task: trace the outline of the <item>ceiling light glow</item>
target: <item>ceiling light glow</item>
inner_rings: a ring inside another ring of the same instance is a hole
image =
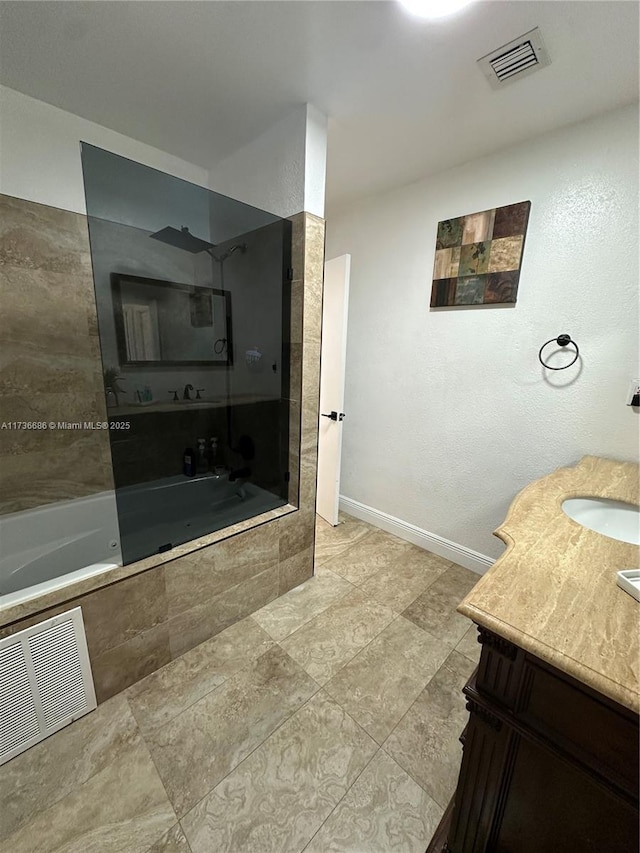
[[[451,15],[467,6],[471,4],[475,0],[399,0],[402,6],[413,15],[424,18],[439,18]]]

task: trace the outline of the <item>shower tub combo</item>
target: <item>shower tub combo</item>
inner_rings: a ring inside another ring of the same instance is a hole
[[[99,493],[84,498],[54,503],[0,517],[0,608],[20,603],[123,565],[122,539],[126,543],[124,554],[127,565],[154,553],[159,553],[285,504],[284,500],[251,483],[230,482],[227,477],[204,476],[197,478],[176,476],[117,490]]]

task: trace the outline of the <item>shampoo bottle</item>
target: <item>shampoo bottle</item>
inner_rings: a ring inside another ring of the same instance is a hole
[[[183,456],[183,472],[185,476],[190,477],[195,476],[196,470],[196,457],[193,448],[189,447],[185,449]]]
[[[206,448],[206,440],[200,437],[197,441],[198,448],[197,448],[196,471],[199,474],[207,473],[208,467],[208,462]]]

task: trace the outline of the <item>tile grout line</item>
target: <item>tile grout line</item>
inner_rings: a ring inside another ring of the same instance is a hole
[[[341,556],[349,550],[359,544],[364,540],[368,538],[372,533],[376,532],[377,528],[370,529],[362,536],[353,542],[340,549],[340,550],[324,559],[322,563],[318,563],[318,565],[323,565],[330,560],[338,556]],[[315,566],[315,548],[314,546],[314,568]],[[317,546],[317,538],[315,543]]]
[[[420,697],[429,686],[440,670],[445,666],[448,659],[454,649],[452,649],[447,656],[441,665],[416,698],[411,704],[407,710],[393,728],[380,748],[406,772],[419,786],[441,809],[446,809],[448,803],[443,806],[427,791],[419,780],[415,778],[412,772],[407,768],[395,757],[391,754],[386,746],[389,739],[400,725],[407,715],[418,701]]]
[[[280,723],[236,765],[232,768],[210,789],[183,815],[177,820],[180,822],[217,788],[228,776],[240,767],[250,756],[264,745],[280,729],[296,714],[302,710],[323,688],[312,677],[305,673],[316,685],[317,689],[297,708],[290,713],[289,716]],[[293,661],[299,668],[300,665]]]
[[[334,672],[328,680],[321,685],[323,689],[337,674],[349,664],[376,639],[401,615],[392,611],[394,614],[393,618],[385,625],[381,629],[378,633],[374,636],[363,646],[347,661]],[[299,666],[306,672],[303,666],[292,658],[297,664]],[[287,650],[283,648],[283,651],[288,654]],[[314,678],[308,672],[307,674]],[[289,639],[288,637],[284,639]],[[280,647],[282,647],[279,642]]]
[[[162,776],[155,761],[154,757],[140,728],[138,722],[126,696],[125,696],[130,712],[134,720],[143,745],[150,759],[156,774],[161,784],[170,807],[174,814],[176,819],[176,823],[180,823],[180,819],[177,814],[175,807],[167,790]],[[152,844],[150,849],[163,837],[159,835],[159,838]]]
[[[347,595],[353,591],[350,588],[343,593],[334,601],[328,604],[325,608],[321,610],[316,614],[312,616],[293,631],[285,636],[279,639],[274,638],[271,634],[269,634],[268,630],[262,626],[260,624],[254,617],[255,613],[246,618],[252,618],[255,623],[266,633],[273,642],[278,643],[285,640],[292,636],[299,630],[319,616],[327,610],[332,606],[340,601]],[[348,581],[337,574],[335,575],[345,582],[348,583],[355,589],[356,587]],[[308,579],[305,583],[313,579],[315,575]],[[259,610],[254,612],[259,613]],[[269,602],[270,605],[273,602]]]
[[[227,682],[270,651],[277,645],[277,641],[273,640],[268,634],[267,637],[271,644],[272,645],[256,658],[251,658],[236,670],[228,675],[222,676],[223,680],[189,704],[182,708],[174,715],[159,725],[154,727],[148,734],[151,735],[155,733],[167,725],[196,704],[202,699],[206,698],[219,689]],[[133,716],[141,735],[146,742],[146,738],[129,697],[128,692],[132,687],[142,682],[137,682],[120,692],[127,702],[130,711]],[[164,666],[169,666],[186,655],[198,646],[185,652],[180,656],[169,662],[159,669],[150,674],[148,677],[152,676],[164,669]],[[198,645],[203,645],[219,636],[224,632],[218,632],[220,633],[207,640]],[[260,625],[256,626],[266,634]]]
[[[402,615],[404,611],[414,603],[416,599],[422,595],[438,580],[439,580],[448,569],[444,569],[441,573],[431,580],[427,584],[423,589],[418,592],[414,599],[401,610],[398,615]],[[365,581],[358,583],[350,581],[342,575],[338,575],[349,582],[355,587],[363,591],[367,592],[366,588],[363,584],[367,582]],[[378,574],[378,572],[383,570],[379,570],[374,574]],[[393,562],[388,565],[393,566]],[[336,571],[335,574],[339,574]],[[371,581],[371,578],[367,579]],[[389,606],[387,603],[385,606]]]
[[[377,748],[371,757],[344,792],[338,801],[305,845],[298,853],[304,853],[312,842],[344,800],[361,776],[380,752],[382,748],[371,738],[376,744]],[[364,731],[362,728],[345,709],[342,709],[349,718]]]

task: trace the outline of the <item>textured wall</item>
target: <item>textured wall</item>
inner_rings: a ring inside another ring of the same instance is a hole
[[[571,464],[588,453],[633,461],[638,454],[638,414],[624,405],[628,381],[638,375],[638,108],[626,108],[477,160],[443,174],[363,201],[329,220],[327,232],[327,257],[352,254],[342,474],[342,494],[488,556],[497,556],[503,548],[490,534],[503,520],[510,502],[522,486],[559,466]],[[439,220],[524,200],[532,203],[516,306],[429,310],[437,224]],[[536,356],[542,343],[567,331],[581,346],[582,365],[546,376]]]
[[[31,614],[0,627],[0,638],[77,605],[82,606],[92,667],[99,702],[107,698],[309,578],[313,572],[319,373],[319,351],[323,270],[324,222],[313,215],[299,214],[293,217],[294,270],[300,271],[294,282],[294,321],[292,325],[292,355],[297,364],[291,383],[292,442],[301,441],[299,511],[190,552],[193,543],[138,564],[141,569],[158,558],[166,561],[102,588],[90,589],[100,578],[75,585],[55,595],[55,605],[33,612],[38,603],[16,608],[16,612]],[[172,552],[181,555],[171,560]]]
[[[311,104],[301,104],[293,109],[273,126],[213,166],[209,174],[209,185],[213,190],[284,217],[302,209],[318,216],[324,216],[327,129],[327,117]]]

